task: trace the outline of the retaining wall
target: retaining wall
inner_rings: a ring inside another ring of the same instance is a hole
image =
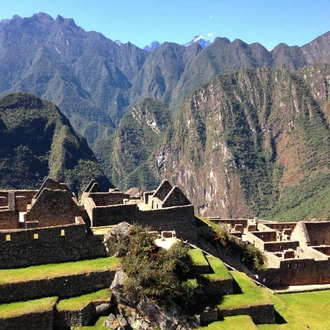
[[[77,296],[88,293],[100,290],[104,288],[110,287],[112,281],[115,275],[116,270],[102,270],[104,271],[91,272],[83,274],[78,274],[66,276],[62,276],[48,279],[44,279],[33,281],[4,284],[0,286],[0,303],[7,303],[17,301],[21,301],[53,296],[58,296],[62,298]]]
[[[272,304],[265,304],[261,305],[253,306],[248,306],[239,308],[229,309],[220,309],[218,312],[218,318],[219,320],[226,316],[245,315],[249,315],[252,319],[254,323],[259,324],[264,324],[275,323],[275,314],[274,305]]]
[[[94,304],[91,301],[90,303],[83,307],[82,309],[78,310],[69,310],[57,311],[56,309],[55,316],[55,325],[58,327],[64,327],[68,328],[71,326],[85,326],[90,324],[91,320],[95,317],[96,313],[96,309]]]
[[[55,263],[87,259],[105,256],[106,251],[101,237],[95,236],[91,233],[86,233],[86,227],[84,223],[46,228],[36,228],[23,230],[5,231],[0,231],[0,268],[14,268],[40,264]]]
[[[196,222],[194,213],[194,209],[193,205],[189,205],[185,206],[180,206],[172,207],[161,209],[157,209],[141,211],[140,210],[137,222],[141,225],[151,227],[151,230],[158,230],[161,226],[162,230],[168,231],[175,230],[177,238],[188,239],[194,239],[197,237]]]
[[[44,311],[39,313],[33,313],[25,314],[15,317],[3,319],[0,318],[0,330],[27,330],[36,329],[49,330],[53,330],[54,326],[54,313],[52,309],[48,311]]]

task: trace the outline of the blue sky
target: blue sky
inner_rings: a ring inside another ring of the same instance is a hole
[[[65,18],[73,18],[76,24],[87,31],[96,31],[113,40],[119,40],[125,43],[129,41],[141,48],[155,40],[162,42],[169,41],[183,44],[189,41],[196,35],[201,35],[206,39],[213,41],[215,37],[226,37],[232,41],[238,38],[248,43],[258,42],[270,50],[274,48],[278,43],[283,42],[291,46],[296,45],[300,46],[309,42],[324,33],[330,31],[330,0],[202,0],[71,0],[0,0],[0,20],[11,18],[16,14],[22,17],[29,17],[38,12],[45,12],[55,19],[59,14]]]

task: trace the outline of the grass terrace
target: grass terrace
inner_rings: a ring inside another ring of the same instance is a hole
[[[205,257],[203,252],[199,249],[190,249],[189,252],[189,254],[192,259],[194,265],[197,266],[208,266],[208,263]]]
[[[203,274],[204,277],[210,280],[218,280],[231,279],[232,277],[230,273],[227,268],[220,259],[212,256],[205,256],[206,259],[210,265],[214,272],[215,273],[209,274]]]
[[[0,329],[1,327],[1,319],[12,318],[31,313],[39,313],[49,311],[51,311],[57,303],[58,297],[50,297],[46,298],[20,302],[16,302],[5,304],[0,304]]]
[[[89,260],[71,262],[55,264],[47,264],[28,267],[24,268],[14,269],[0,269],[0,285],[12,283],[23,282],[46,279],[51,278],[72,275],[82,273],[86,273],[95,271],[99,271],[109,269],[116,269],[120,259],[113,257],[108,258],[100,258]]]
[[[57,310],[60,311],[69,310],[71,311],[80,310],[85,306],[91,302],[110,300],[111,296],[111,292],[109,288],[107,288],[99,291],[67,299],[60,300],[58,304],[57,305]]]
[[[220,309],[230,309],[243,307],[248,306],[262,305],[272,303],[270,298],[271,294],[268,290],[262,287],[256,285],[245,273],[241,273],[237,271],[230,271],[230,273],[238,285],[242,292],[237,294],[234,293],[233,295],[224,296],[222,303],[217,307]]]
[[[319,291],[299,293],[295,293],[275,295],[271,295],[270,298],[274,304],[276,312],[276,324],[259,324],[258,328],[262,330],[289,330],[296,329],[303,330],[307,329],[320,330],[330,329],[330,316],[329,312],[330,290],[325,290],[323,291]]]
[[[223,321],[214,322],[208,325],[208,326],[198,328],[201,330],[217,330],[221,329],[232,330],[257,330],[258,328],[255,324],[250,316],[246,315],[237,315],[239,316],[235,316],[225,317]]]

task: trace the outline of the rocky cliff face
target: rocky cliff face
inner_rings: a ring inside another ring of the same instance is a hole
[[[271,52],[258,43],[248,44],[240,40],[229,41],[225,38],[216,38],[213,44],[203,49],[197,42],[188,47],[166,42],[152,52],[141,49],[130,43],[124,44],[113,41],[96,32],[87,32],[77,26],[72,19],[66,19],[60,16],[55,19],[44,13],[40,13],[28,18],[14,17],[10,20],[0,21],[0,46],[1,50],[0,63],[0,93],[19,91],[31,92],[42,98],[54,102],[70,120],[75,130],[84,135],[90,146],[94,146],[97,141],[110,135],[126,112],[145,97],[152,97],[165,103],[173,113],[177,112],[184,99],[196,88],[218,74],[232,72],[245,68],[256,68],[264,66],[276,67],[282,64],[292,71],[314,63],[329,62],[329,50],[330,46],[329,33],[324,34],[302,47],[290,47],[284,44],[277,45]]]
[[[301,185],[306,179],[329,174],[329,130],[326,115],[328,114],[327,91],[326,87],[329,83],[329,75],[324,73],[328,66],[304,69],[300,72],[293,74],[283,67],[276,69],[265,68],[239,71],[238,73],[218,76],[205,86],[197,90],[187,99],[174,123],[172,133],[166,144],[158,150],[158,154],[166,154],[163,175],[181,186],[202,214],[215,214],[221,217],[232,217],[262,215],[269,215],[280,199],[288,198],[287,189]],[[317,85],[323,84],[320,93]]]

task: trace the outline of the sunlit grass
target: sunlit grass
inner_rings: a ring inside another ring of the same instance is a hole
[[[239,286],[242,292],[241,294],[225,295],[221,304],[217,307],[220,309],[227,309],[238,308],[248,306],[253,306],[266,304],[271,303],[270,296],[271,295],[270,291],[262,287],[256,285],[246,274],[240,272],[234,271],[230,271],[231,274]]]
[[[205,330],[217,330],[221,329],[232,330],[255,330],[259,328],[255,325],[255,324],[250,316],[246,315],[237,315],[239,316],[235,316],[225,317],[223,321],[214,322],[205,327],[201,327],[198,329]]]
[[[208,263],[203,253],[200,249],[190,249],[189,252],[189,254],[192,259],[194,265],[199,266],[208,266]]]
[[[89,260],[71,262],[55,264],[48,264],[16,269],[4,269],[0,270],[0,285],[10,283],[45,279],[57,277],[62,276],[67,276],[75,274],[86,273],[96,271],[100,271],[108,269],[115,269],[119,262],[118,258],[110,257],[112,258],[100,258]]]
[[[57,305],[57,310],[61,311],[66,310],[79,310],[81,309],[89,303],[101,300],[105,301],[106,300],[110,301],[111,296],[111,292],[109,288],[87,294],[85,294],[80,296],[67,299],[60,300],[58,304]]]
[[[232,277],[230,273],[227,268],[220,259],[212,256],[206,256],[206,258],[208,261],[214,273],[210,274],[203,274],[203,276],[211,280],[227,279],[231,279]]]
[[[27,301],[20,302],[16,302],[5,304],[0,305],[0,330],[1,328],[1,319],[10,318],[16,317],[25,314],[35,313],[38,312],[51,311],[56,303],[58,299],[57,297],[48,297],[50,298],[45,298]]]
[[[278,314],[277,324],[266,324],[258,325],[259,329],[266,330],[284,330],[288,329],[293,330],[307,329],[320,330],[325,330],[330,329],[330,316],[329,311],[330,291],[327,290],[323,291],[319,291],[300,293],[296,293],[275,295],[271,297],[275,307],[275,309]]]

